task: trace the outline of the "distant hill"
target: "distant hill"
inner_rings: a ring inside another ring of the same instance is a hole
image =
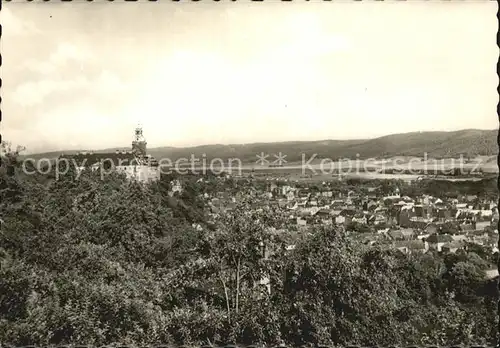
[[[346,158],[355,158],[359,153],[359,158],[388,158],[396,156],[410,156],[421,157],[426,153],[429,158],[456,158],[462,155],[469,157],[474,157],[480,155],[490,156],[498,154],[497,130],[481,130],[469,129],[460,131],[446,132],[416,132],[390,135],[372,139],[342,140],[300,141],[283,142],[221,145],[223,144],[207,145],[186,148],[164,147],[149,148],[147,152],[158,159],[168,158],[174,161],[180,158],[190,158],[192,154],[197,158],[202,158],[203,153],[207,159],[220,158],[224,160],[231,158],[238,158],[244,163],[254,163],[257,159],[257,155],[261,153],[270,154],[269,160],[274,160],[273,155],[280,152],[286,155],[286,162],[302,161],[302,153],[308,159],[315,153],[317,158],[329,158],[333,159]],[[37,159],[42,158],[54,158],[59,156],[62,152],[50,152],[25,156]],[[129,148],[121,148],[105,149],[93,152],[113,152],[117,150],[129,150]],[[78,151],[61,151],[68,155]]]

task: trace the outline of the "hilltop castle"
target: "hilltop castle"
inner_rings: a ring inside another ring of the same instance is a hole
[[[102,169],[107,171],[114,170],[124,172],[129,179],[143,182],[154,181],[160,179],[160,170],[158,161],[152,156],[147,154],[147,143],[143,135],[142,127],[138,126],[135,130],[135,136],[132,145],[131,151],[118,151],[107,153],[81,152],[71,156],[60,156],[66,158],[76,164],[79,170],[86,168],[90,168],[94,170]]]

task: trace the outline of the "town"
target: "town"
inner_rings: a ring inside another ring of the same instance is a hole
[[[317,183],[297,182],[290,183],[285,177],[269,176],[265,178],[256,178],[252,175],[233,177],[226,175],[220,175],[215,180],[194,176],[193,179],[200,190],[212,191],[199,194],[199,198],[204,202],[206,215],[212,220],[216,220],[221,214],[232,211],[238,203],[250,199],[253,203],[248,207],[257,211],[266,207],[272,207],[286,223],[286,233],[306,233],[318,226],[331,226],[352,238],[372,246],[388,246],[396,248],[405,253],[426,252],[431,249],[438,252],[454,252],[472,245],[482,246],[493,254],[498,254],[498,229],[499,213],[495,193],[471,194],[461,194],[454,192],[429,194],[413,192],[416,186],[433,185],[433,179],[407,183],[400,181],[378,180],[365,181],[361,180],[334,181]],[[184,177],[172,181],[172,195],[182,195]],[[493,277],[498,275],[497,267],[492,264],[488,276]],[[447,183],[457,188],[461,183]],[[208,186],[218,187],[218,189],[207,189]]]
[[[499,347],[499,224],[498,77],[493,68],[498,62],[498,47],[492,39],[498,31],[495,1],[461,1],[309,1],[301,2],[143,1],[119,7],[116,1],[35,2],[6,1],[1,12],[4,91],[0,167],[0,347],[303,348],[379,347]]]
[[[367,179],[333,175],[326,181],[315,180],[313,175],[296,175],[302,168],[273,167],[267,170],[240,167],[236,170],[209,170],[196,168],[161,166],[158,160],[147,153],[147,143],[143,135],[142,127],[137,126],[132,144],[132,151],[126,152],[92,154],[78,154],[79,160],[94,171],[99,169],[109,174],[114,171],[124,173],[127,179],[144,183],[152,183],[158,180],[170,183],[170,196],[197,200],[204,216],[202,220],[214,224],[221,215],[228,214],[242,202],[250,210],[273,209],[274,218],[284,222],[280,231],[289,241],[288,249],[294,247],[294,239],[306,235],[319,226],[328,226],[363,244],[397,249],[406,254],[433,251],[441,253],[451,253],[469,248],[483,248],[493,261],[498,253],[498,229],[499,215],[495,179],[490,176],[478,180],[475,175],[465,175],[462,181],[438,179],[430,175],[420,176],[416,179],[403,179],[404,174],[397,179]],[[107,161],[116,162],[127,155],[134,161],[106,168]],[[486,273],[490,279],[498,276],[497,267],[492,263]],[[188,185],[188,197],[182,195]],[[201,225],[194,224],[197,228],[202,229]],[[85,167],[77,167],[80,172]]]

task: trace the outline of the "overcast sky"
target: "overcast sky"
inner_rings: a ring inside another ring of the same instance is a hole
[[[498,102],[496,64],[498,58],[496,5],[494,1],[471,0],[465,1],[352,2],[318,2],[284,3],[269,1],[262,3],[236,2],[90,3],[34,2],[4,3],[0,14],[2,26],[2,138],[26,146],[29,152],[68,149],[95,149],[129,145],[137,122],[142,122],[148,146],[186,146],[217,143],[243,143],[268,141],[338,139],[375,137],[392,133],[431,130],[454,130],[468,128],[491,129],[499,127],[495,109]]]

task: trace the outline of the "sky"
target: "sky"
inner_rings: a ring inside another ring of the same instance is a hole
[[[1,132],[3,139],[26,147],[28,152],[107,148],[129,146],[137,123],[142,124],[149,147],[262,142],[275,141],[371,138],[388,134],[430,130],[493,129],[499,127],[495,108],[498,102],[496,64],[499,52],[496,42],[498,3],[489,0],[381,2],[303,2],[283,3],[271,0],[262,3],[238,2],[102,2],[4,2],[0,17],[2,25],[2,115]]]

